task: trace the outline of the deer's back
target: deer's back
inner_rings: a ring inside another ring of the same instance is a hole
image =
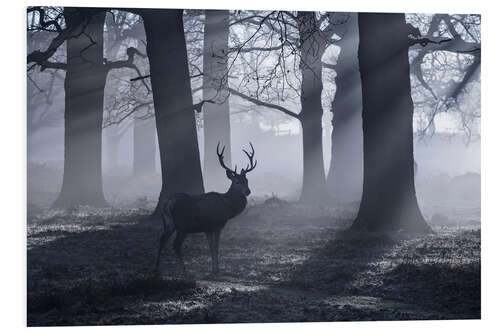
[[[231,218],[231,211],[222,194],[214,192],[212,192],[201,195],[175,194],[170,200],[175,200],[170,205],[170,212],[177,230],[189,233],[209,232],[223,228],[229,218]]]

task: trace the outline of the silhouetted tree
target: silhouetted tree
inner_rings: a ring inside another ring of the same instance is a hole
[[[422,14],[412,14],[408,17],[412,25],[410,31],[412,36],[410,56],[411,60],[410,65],[414,85],[413,89],[415,109],[420,112],[418,132],[419,136],[433,136],[435,129],[434,120],[439,113],[453,114],[458,117],[462,132],[466,135],[467,140],[471,140],[473,133],[471,126],[475,124],[480,116],[479,108],[480,98],[478,89],[480,80],[481,46],[480,25],[481,19],[479,15],[459,15],[435,14],[431,16]],[[476,105],[469,105],[475,102]]]
[[[52,69],[41,72],[33,69],[31,73],[27,73],[27,141],[28,160],[35,155],[32,154],[39,143],[35,134],[39,131],[45,128],[52,128],[61,126],[63,122],[63,107],[62,107],[64,96],[64,78],[58,73],[59,69]]]
[[[335,44],[341,48],[335,67],[336,77],[336,88],[335,97],[332,103],[332,134],[331,159],[327,182],[328,189],[333,199],[337,201],[357,201],[361,199],[363,176],[362,168],[363,162],[362,124],[361,117],[362,102],[361,89],[361,81],[359,72],[358,51],[359,38],[357,13],[344,13],[348,18],[345,23],[337,27],[342,38]]]
[[[64,170],[62,187],[59,195],[54,204],[55,207],[70,207],[76,205],[89,205],[99,207],[107,205],[103,192],[102,179],[102,135],[104,92],[107,75],[111,69],[127,67],[137,69],[133,63],[134,55],[138,53],[134,48],[127,49],[128,60],[118,61],[107,61],[103,54],[103,39],[104,23],[106,11],[101,8],[81,8],[65,7],[62,13],[53,18],[47,16],[47,9],[43,7],[30,7],[27,13],[38,12],[38,30],[45,30],[50,29],[57,34],[50,42],[48,47],[44,50],[35,50],[28,54],[27,61],[28,65],[32,64],[28,70],[36,65],[40,66],[41,70],[49,68],[67,70],[64,82],[65,98],[64,125],[65,130],[64,143]],[[56,62],[49,60],[66,41],[66,63]],[[59,22],[64,17],[64,28]]]
[[[192,97],[185,39],[183,25],[183,10],[159,9],[137,9],[137,13],[142,16],[147,40],[147,53],[150,65],[150,72],[153,96],[162,174],[162,187],[156,212],[168,194],[180,192],[195,194],[204,192],[194,111]]]
[[[413,103],[411,97],[410,73],[408,56],[409,40],[404,14],[385,14],[359,13],[359,64],[362,84],[364,163],[364,178],[362,199],[357,217],[352,227],[361,230],[403,230],[421,232],[426,232],[430,230],[420,211],[415,194],[413,160]]]
[[[225,161],[227,165],[231,166],[231,138],[229,104],[228,77],[228,48],[229,26],[229,11],[225,10],[205,10],[205,22],[203,47],[203,100],[207,100],[214,103],[204,103],[203,109],[204,151],[204,167],[205,183],[210,189],[217,190],[222,190],[227,188],[228,180],[226,176],[220,169],[220,165],[217,157],[215,153],[218,142],[226,146]]]
[[[128,129],[133,125],[133,144],[132,167],[134,176],[140,176],[149,175],[154,172],[156,161],[156,129],[150,85],[144,81],[136,82],[130,82],[130,78],[137,76],[126,70],[121,70],[117,75],[109,75],[106,90],[105,123],[108,158],[111,162],[117,160],[117,151],[119,142]],[[125,11],[113,10],[111,15],[107,15],[106,19],[105,44],[105,53],[108,58],[114,59],[119,56],[120,51],[131,46],[137,48],[142,54],[146,53],[145,42],[146,37],[141,17]],[[142,73],[148,70],[149,63],[145,60],[135,63]],[[111,168],[116,167],[116,163],[110,165]],[[123,79],[128,76],[128,80]]]
[[[133,172],[135,177],[153,174],[155,172],[156,150],[156,125],[153,118],[143,119],[138,117],[134,119],[133,146]]]
[[[306,203],[313,203],[326,202],[328,197],[323,158],[322,135],[322,121],[323,111],[322,106],[323,76],[322,72],[323,66],[322,57],[326,50],[333,42],[334,27],[341,22],[335,20],[332,13],[326,13],[319,15],[315,12],[295,12],[277,12],[249,14],[250,19],[242,18],[235,21],[245,22],[257,28],[250,38],[243,41],[232,50],[237,54],[254,53],[262,57],[271,59],[271,61],[253,60],[249,63],[256,63],[264,69],[257,68],[242,76],[239,89],[230,88],[231,93],[255,104],[278,110],[289,116],[299,120],[302,129],[303,151],[303,180],[300,201]],[[286,102],[290,93],[285,90],[289,90],[300,97],[300,113],[293,112],[283,105],[272,103],[268,101],[270,95],[280,102]],[[242,88],[255,82],[255,92],[243,93]],[[296,70],[300,71],[300,79],[298,80]],[[294,85],[299,80],[299,88]],[[297,69],[294,64],[299,64]],[[268,63],[274,64],[269,67]],[[271,84],[275,81],[276,85]]]
[[[77,27],[86,32],[70,38],[66,40],[67,52],[65,87],[65,134],[64,157],[64,171],[62,189],[53,206],[60,207],[69,207],[77,204],[101,207],[107,205],[103,192],[101,161],[101,148],[102,138],[101,134],[104,97],[104,89],[106,81],[107,71],[103,64],[103,32],[105,12],[98,9],[76,8],[65,7],[64,14],[66,25]]]
[[[317,23],[314,12],[298,12],[297,17],[299,36],[300,68],[302,77],[300,98],[301,102],[301,110],[299,118],[302,128],[303,150],[303,183],[300,201],[308,203],[313,203],[318,201],[327,197],[326,182],[323,158],[322,131],[322,120],[323,112],[321,95],[323,90],[322,75],[322,65],[321,58],[327,45],[326,43],[319,43],[320,39],[314,36],[321,32]]]

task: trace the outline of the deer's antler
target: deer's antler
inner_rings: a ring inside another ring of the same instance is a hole
[[[217,147],[217,153],[220,165],[227,171],[232,173],[235,174],[236,174],[236,168],[235,171],[231,170],[230,168],[226,166],[224,162],[224,158],[223,153],[224,155],[225,146],[223,146],[221,151],[219,151],[220,143],[221,142],[218,142]]]
[[[243,151],[247,156],[249,158],[250,164],[244,169],[242,169],[240,174],[244,175],[245,174],[251,171],[255,168],[257,164],[257,160],[254,161],[253,158],[255,153],[254,148],[251,142],[250,143],[251,151],[250,153],[243,149]]]

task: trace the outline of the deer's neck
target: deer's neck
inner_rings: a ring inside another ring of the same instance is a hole
[[[233,217],[239,214],[245,209],[247,202],[246,196],[241,193],[241,192],[234,190],[230,188],[227,192],[223,194],[225,202],[229,209],[230,210],[228,219]]]

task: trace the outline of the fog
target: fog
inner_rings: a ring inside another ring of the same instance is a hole
[[[231,134],[233,163],[241,167],[247,163],[246,158],[241,149],[247,148],[250,140],[254,145],[259,166],[252,174],[249,179],[254,196],[264,197],[273,195],[295,201],[300,193],[302,169],[302,145],[299,127],[294,120],[274,128],[259,120],[259,116],[237,114],[231,117]],[[432,181],[445,177],[451,178],[471,173],[480,174],[480,139],[468,143],[465,137],[459,133],[452,135],[448,133],[436,133],[432,136],[422,138],[415,134],[414,154],[418,169],[416,177],[417,195],[422,202],[441,199],[432,195],[432,191],[427,188]],[[119,142],[116,165],[109,159],[109,144],[106,134],[107,128],[103,133],[103,165],[104,191],[110,196],[130,201],[145,196],[152,200],[157,198],[161,185],[159,153],[156,143],[156,153],[155,174],[142,179],[145,184],[136,184],[133,179],[133,126],[130,126]],[[62,181],[63,151],[63,127],[43,129],[34,133],[28,158],[29,164],[42,164],[54,169],[55,183],[60,185]],[[324,158],[324,165],[327,172],[330,164],[331,152],[331,126],[327,126],[323,132]],[[198,135],[200,146],[200,158],[203,162],[203,131],[199,128]],[[470,190],[477,194],[479,190],[477,182]],[[122,186],[127,183],[131,183],[127,188]],[[220,168],[220,174],[225,172]],[[211,175],[204,175],[205,179]],[[463,192],[468,188],[462,188]]]
[[[428,91],[421,86],[418,76],[411,75],[414,106],[414,156],[417,170],[415,180],[418,198],[421,203],[466,197],[466,192],[479,192],[479,182],[468,183],[459,189],[462,193],[438,193],[432,190],[434,182],[450,182],[457,177],[480,173],[480,138],[479,119],[469,115],[479,114],[479,85],[472,85],[468,95],[456,106],[447,106],[436,114],[429,114],[441,104],[429,100]],[[245,167],[247,160],[241,149],[247,149],[250,141],[254,145],[259,166],[248,178],[255,198],[275,196],[288,200],[298,200],[302,188],[303,164],[302,134],[300,121],[271,108],[256,105],[234,94],[227,98],[230,112],[231,160],[232,166]],[[102,134],[102,162],[104,189],[107,200],[115,204],[125,204],[141,198],[153,201],[157,199],[161,186],[160,153],[156,134],[154,143],[146,141],[148,146],[155,145],[155,160],[143,161],[154,167],[155,173],[139,174],[134,169],[134,155],[142,150],[134,152],[134,123],[154,122],[154,113],[150,94],[145,93],[141,82],[131,84],[128,80],[136,74],[126,69],[120,69],[108,76],[105,92],[104,128]],[[62,182],[64,150],[64,129],[63,125],[64,95],[63,85],[64,73],[59,72],[51,87],[57,92],[38,103],[28,103],[28,114],[33,118],[51,115],[48,126],[28,127],[28,153],[29,203],[49,205],[56,195]],[[322,99],[322,139],[324,168],[326,176],[335,159],[331,161],[332,105],[336,91],[336,67],[341,49],[336,43],[327,47],[321,59],[326,64],[322,71],[323,82]],[[265,56],[256,66],[250,52],[234,59],[230,81],[233,85],[255,73],[264,72],[273,66],[275,55]],[[196,28],[201,24],[195,13],[194,19],[188,15],[184,18],[190,68],[194,73],[202,63],[203,42]],[[295,113],[300,111],[300,97],[292,91],[301,85],[298,76],[288,71],[284,74],[291,86],[277,93],[277,97],[262,96],[263,101],[275,103]],[[212,174],[203,174],[206,190],[224,192],[231,183],[224,176],[224,171],[221,167]],[[429,57],[423,60],[424,75],[442,75],[442,81],[454,81],[460,74],[435,65],[434,60]],[[124,46],[117,46],[111,34],[112,21],[108,13],[106,20],[104,50],[108,57],[119,59]],[[196,112],[200,164],[204,163],[206,153],[203,126],[203,112]],[[231,30],[230,45],[237,45],[237,40],[245,37],[252,31],[235,25]],[[407,15],[407,21],[425,30],[431,15]],[[142,23],[137,23],[135,39],[121,41],[124,45],[141,46],[137,41],[145,38]],[[132,114],[128,111],[136,105],[130,94],[141,96],[148,104]],[[194,103],[202,100],[201,89],[197,88],[199,80],[195,74],[192,82]],[[39,184],[38,178],[42,168],[53,181],[47,188]],[[345,199],[350,202],[359,202],[362,190],[360,182],[353,195]],[[54,76],[45,72],[36,72],[34,79],[42,83]],[[254,47],[268,43],[264,34],[255,38]],[[243,89],[251,93],[255,83],[249,79]],[[39,46],[46,44],[49,39],[43,35],[36,40]],[[339,153],[348,154],[354,147],[346,144]],[[453,63],[460,61],[445,54],[442,60]],[[286,58],[287,65],[298,70],[292,58]],[[138,59],[142,68],[147,69],[147,59]],[[209,180],[219,178],[226,180],[219,184],[213,184]],[[361,127],[361,122],[357,120],[350,126]],[[411,49],[409,55],[410,60],[414,58],[415,51]],[[362,163],[357,157],[350,163]],[[36,91],[36,86],[29,85],[30,91]],[[62,49],[57,56],[65,57]],[[361,174],[353,176],[363,179]],[[354,94],[351,99],[360,98]]]
[[[428,14],[328,12],[64,7],[27,7],[27,326],[137,324],[460,319],[481,319],[481,77],[481,16],[472,14]]]

